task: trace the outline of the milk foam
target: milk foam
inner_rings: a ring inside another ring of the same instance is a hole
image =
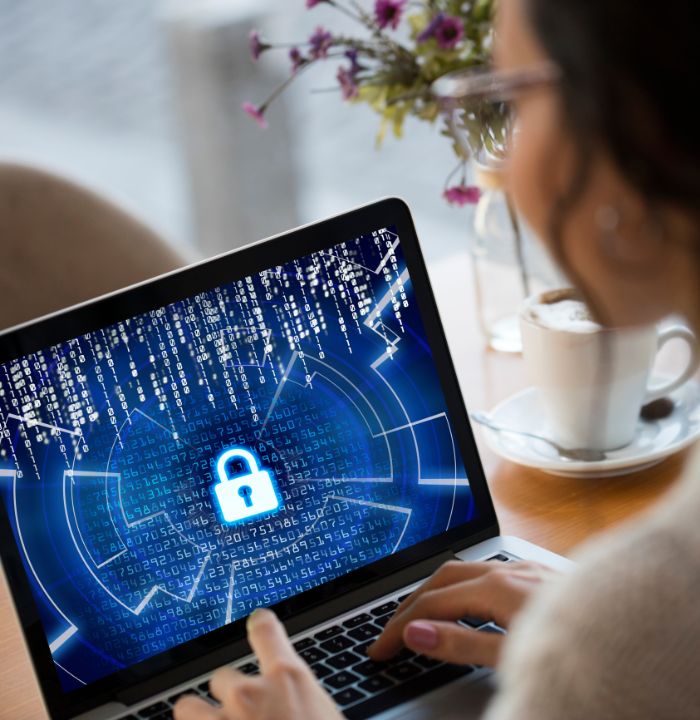
[[[536,323],[553,330],[583,333],[597,332],[601,330],[601,326],[593,320],[585,304],[580,300],[569,298],[564,298],[553,302],[542,302],[532,304],[529,309],[529,315]]]

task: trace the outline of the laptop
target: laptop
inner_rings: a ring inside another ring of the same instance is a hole
[[[57,720],[171,719],[173,704],[182,693],[193,692],[211,700],[208,678],[225,663],[252,674],[259,670],[245,638],[245,618],[257,607],[271,607],[287,627],[295,646],[348,718],[478,716],[493,689],[493,672],[486,668],[449,665],[405,651],[387,665],[370,662],[365,653],[403,598],[448,559],[510,562],[523,557],[565,568],[567,560],[519,539],[501,535],[409,211],[402,201],[390,197],[9,330],[0,335],[0,550],[2,564],[49,716]],[[473,628],[503,632],[487,619],[464,618]]]

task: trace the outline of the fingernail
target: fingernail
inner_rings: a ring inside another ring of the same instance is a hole
[[[263,608],[256,608],[249,616],[246,622],[246,627],[249,629],[264,615]]]
[[[426,649],[434,649],[438,643],[438,634],[436,628],[431,623],[420,621],[416,621],[408,624],[404,631],[404,639],[407,645],[415,648]]]

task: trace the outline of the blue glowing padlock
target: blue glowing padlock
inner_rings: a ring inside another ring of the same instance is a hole
[[[215,494],[225,523],[234,523],[278,510],[281,503],[272,475],[268,470],[260,470],[256,456],[246,449],[235,447],[223,451],[217,459],[216,472],[219,482],[214,486]],[[227,472],[227,464],[236,459],[240,460],[245,468],[243,474],[230,478]]]

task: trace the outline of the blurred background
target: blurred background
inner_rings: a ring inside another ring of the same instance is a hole
[[[321,64],[302,75],[269,111],[269,129],[262,130],[240,110],[242,101],[261,102],[290,69],[286,51],[265,54],[257,64],[249,56],[248,35],[253,26],[270,39],[302,43],[319,24],[335,32],[352,30],[338,13],[322,5],[307,11],[302,0],[53,0],[0,0],[0,158],[36,163],[84,183],[125,206],[192,257],[214,254],[386,195],[401,195],[412,207],[428,262],[465,250],[470,210],[449,207],[441,197],[444,179],[455,163],[449,144],[435,128],[409,118],[402,141],[389,136],[379,150],[374,146],[379,120],[367,106],[344,103],[337,88],[334,63]]]

